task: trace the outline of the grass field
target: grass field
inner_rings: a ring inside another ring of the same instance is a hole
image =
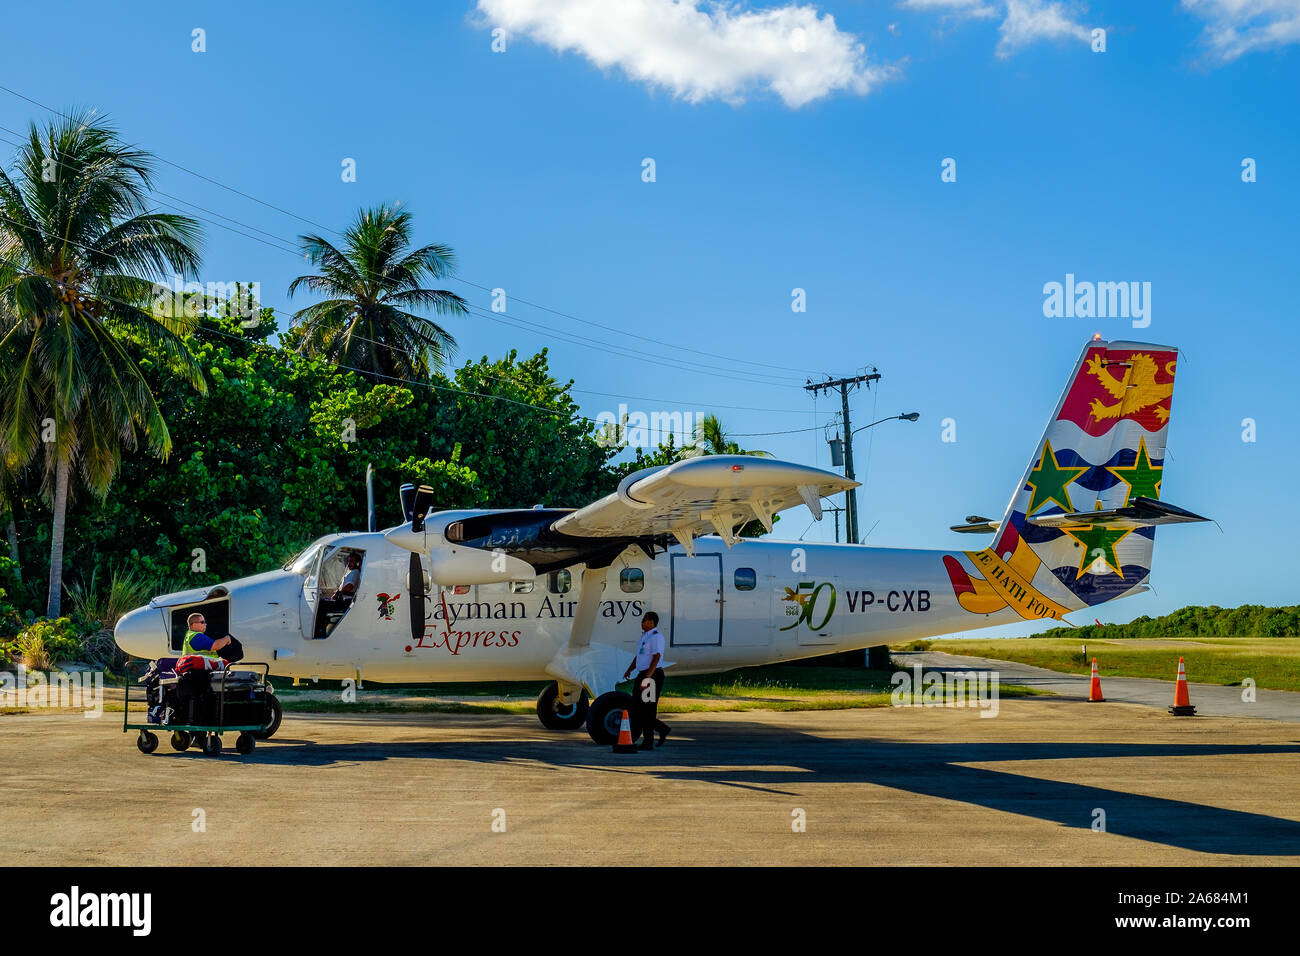
[[[1087,660],[1080,655],[1080,641],[1067,638],[973,639],[934,640],[898,646],[893,649],[924,649],[1012,661],[1080,675],[1089,674],[1091,658],[1096,657],[1101,675],[1153,678],[1174,681],[1180,655],[1185,661],[1188,681],[1233,686],[1250,677],[1259,688],[1300,691],[1300,638],[1225,638],[1201,637],[1151,639],[1092,640],[1087,643]]]

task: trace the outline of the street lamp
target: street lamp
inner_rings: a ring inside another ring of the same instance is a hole
[[[844,453],[845,474],[848,479],[855,480],[851,439],[853,435],[886,421],[899,420],[914,422],[919,419],[919,412],[910,412],[884,418],[846,433]],[[858,528],[856,488],[850,488],[847,493],[846,536],[851,543],[858,543]]]
[[[853,430],[853,435],[857,433],[886,421],[897,420],[905,420],[913,423],[919,419],[919,412],[910,412],[884,418],[870,424]]]

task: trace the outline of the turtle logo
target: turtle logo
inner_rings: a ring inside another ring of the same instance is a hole
[[[394,610],[394,602],[400,598],[400,594],[395,594],[391,596],[385,593],[381,592],[376,595],[378,602],[378,619],[387,621],[392,619],[392,615]]]

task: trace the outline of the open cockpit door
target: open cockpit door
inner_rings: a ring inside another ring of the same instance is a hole
[[[304,581],[300,614],[300,623],[304,637],[308,639],[325,639],[331,635],[359,598],[365,555],[365,550],[343,545],[324,543],[303,564]]]

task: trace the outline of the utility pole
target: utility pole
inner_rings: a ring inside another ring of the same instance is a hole
[[[845,511],[843,507],[823,505],[823,512],[832,512],[834,516],[835,538],[837,544],[840,540],[840,513]]]
[[[855,385],[864,384],[869,388],[872,381],[876,381],[882,376],[873,369],[871,373],[857,376],[806,384],[805,390],[816,392],[828,392],[833,389],[838,389],[840,393],[845,434],[844,454],[845,460],[845,477],[854,481],[854,472],[852,446],[852,431],[848,401],[848,394]],[[856,499],[856,489],[850,489],[847,493],[847,504],[845,525],[847,542],[858,544],[858,525]]]

